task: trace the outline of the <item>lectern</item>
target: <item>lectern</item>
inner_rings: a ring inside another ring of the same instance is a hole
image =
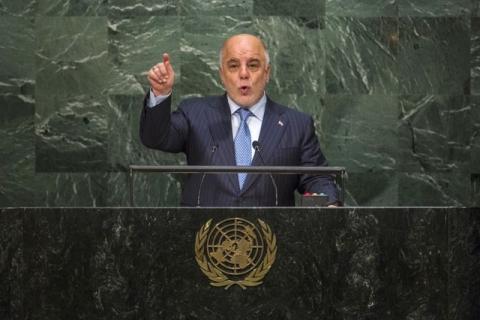
[[[0,319],[200,319],[204,320],[245,319],[273,320],[286,319],[442,319],[475,320],[480,314],[480,216],[477,208],[156,208],[2,208],[0,212]]]

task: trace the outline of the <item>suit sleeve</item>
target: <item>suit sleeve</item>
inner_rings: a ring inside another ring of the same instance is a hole
[[[315,133],[314,123],[312,118],[308,116],[308,123],[305,127],[306,129],[300,150],[300,157],[302,166],[328,166],[328,163],[321,150],[319,142]],[[301,174],[298,189],[301,195],[306,192],[325,193],[329,198],[328,203],[339,203],[338,190],[334,178],[330,175],[302,175]]]
[[[189,130],[189,123],[187,118],[181,108],[171,113],[171,96],[154,107],[148,107],[147,103],[148,93],[144,100],[143,106],[140,118],[140,140],[146,147],[174,153],[184,152]]]

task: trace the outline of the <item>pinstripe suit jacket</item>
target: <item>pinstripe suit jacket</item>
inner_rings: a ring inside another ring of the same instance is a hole
[[[140,119],[140,137],[143,144],[147,147],[175,153],[183,152],[186,156],[188,165],[235,165],[234,145],[232,137],[231,115],[226,95],[184,100],[175,112],[170,112],[171,97],[153,108],[146,107],[145,100]],[[327,162],[321,151],[315,132],[313,120],[310,116],[278,104],[268,98],[259,138],[259,142],[262,147],[261,153],[266,165],[279,166],[326,166]],[[269,176],[249,174],[241,191],[236,174],[212,174],[206,175],[201,193],[200,204],[204,206],[275,206],[275,192]],[[293,206],[295,188],[301,193],[308,192],[327,193],[330,202],[336,202],[338,198],[336,186],[331,176],[287,175],[274,175],[278,188],[278,200],[280,206]],[[183,187],[181,205],[195,207],[202,174],[191,174],[187,179]],[[251,164],[257,166],[264,165],[258,154],[255,154]],[[212,153],[212,146],[217,146],[217,151]]]

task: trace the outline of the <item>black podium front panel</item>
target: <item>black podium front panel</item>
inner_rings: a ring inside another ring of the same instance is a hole
[[[480,214],[478,209],[442,208],[350,208],[328,209],[288,208],[262,209],[194,209],[170,208],[155,209],[9,208],[0,210],[0,319],[276,319],[480,319]]]

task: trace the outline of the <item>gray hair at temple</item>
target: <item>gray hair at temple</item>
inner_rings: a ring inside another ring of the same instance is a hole
[[[259,39],[262,45],[264,50],[265,58],[267,66],[270,65],[270,59],[268,51],[266,46],[262,39],[256,36],[255,37]],[[219,51],[219,67],[221,70],[222,66],[223,55],[225,44],[230,38],[226,39],[222,45],[222,46]]]

